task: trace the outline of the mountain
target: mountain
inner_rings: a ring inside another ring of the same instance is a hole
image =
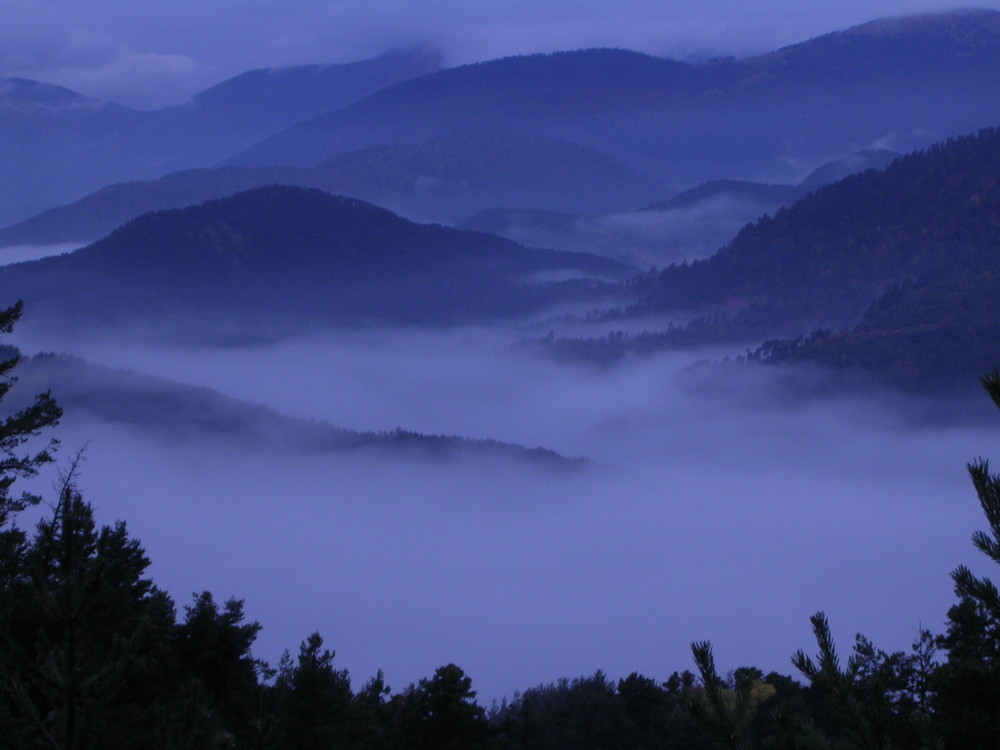
[[[455,221],[483,208],[519,201],[521,205],[549,211],[594,211],[624,209],[643,204],[651,197],[672,194],[672,190],[656,180],[626,168],[599,152],[560,139],[487,129],[461,130],[423,142],[379,145],[333,158],[320,167],[358,186],[358,193],[389,205],[405,205],[409,211],[440,220]]]
[[[144,113],[66,93],[27,94],[27,84],[9,81],[0,116],[0,143],[17,145],[0,150],[0,224],[8,225],[116,182],[152,179],[175,171],[214,165],[225,159],[237,166],[316,166],[331,159],[376,146],[426,143],[457,132],[490,130],[558,140],[591,149],[627,168],[666,185],[690,185],[721,178],[770,183],[794,183],[817,165],[877,144],[903,151],[1000,121],[1000,35],[997,12],[981,10],[875,22],[752,58],[688,64],[621,50],[584,50],[497,60],[440,71],[438,56],[421,51],[396,53],[357,63],[250,72],[198,94],[185,104]]]
[[[318,170],[303,168],[230,168],[182,170],[157,179],[112,184],[88,195],[73,203],[53,208],[0,230],[0,248],[15,245],[49,245],[70,242],[90,242],[98,239],[131,220],[146,213],[198,204],[254,188],[276,184],[324,188]]]
[[[342,110],[300,124],[260,142],[230,161],[241,165],[314,165],[338,155],[378,144],[424,140],[460,129],[489,127],[564,139],[592,148],[670,184],[693,184],[722,177],[767,182],[798,181],[811,167],[871,145],[896,140],[899,147],[921,146],[957,132],[966,132],[1000,121],[1000,102],[994,94],[1000,79],[1000,12],[971,11],[874,22],[757,57],[689,64],[622,50],[596,49],[509,58],[448,69],[383,90]]]
[[[615,335],[602,339],[553,341],[557,353],[612,361],[627,351],[649,351],[671,347],[768,340],[755,357],[769,362],[810,361],[863,368],[895,381],[926,385],[975,376],[988,363],[1000,363],[1000,315],[994,305],[1000,273],[1000,129],[993,128],[899,158],[882,171],[869,170],[820,189],[789,207],[744,228],[730,243],[708,259],[673,266],[635,278],[627,286],[641,301],[628,312],[640,316],[682,310],[704,315],[692,323],[634,337]],[[802,335],[821,329],[806,340]]]
[[[592,298],[610,288],[602,279],[622,279],[632,268],[611,260],[579,253],[532,250],[502,238],[435,225],[418,225],[371,204],[310,189],[272,186],[195,206],[143,215],[90,246],[66,255],[0,268],[0,293],[10,299],[23,297],[34,318],[57,326],[193,325],[179,334],[193,338],[213,330],[214,325],[256,337],[286,325],[294,329],[375,321],[430,324],[458,323],[532,312],[564,300]]]
[[[17,79],[0,79],[0,159],[0,222],[7,225],[51,207],[72,201],[103,186],[131,179],[150,179],[180,169],[213,164],[260,139],[300,121],[345,106],[384,87],[440,68],[438,55],[419,50],[391,53],[369,60],[346,64],[252,71],[203,91],[184,104],[146,112],[92,100],[60,87]]]
[[[866,149],[830,162],[815,169],[802,180],[797,187],[807,190],[814,190],[827,184],[833,183],[853,174],[858,173],[871,169],[882,169],[901,155],[897,151],[886,149]]]
[[[368,450],[390,455],[457,460],[480,457],[531,462],[553,468],[581,468],[588,462],[584,459],[568,459],[546,448],[531,448],[492,440],[417,433],[401,429],[385,432],[364,432],[335,427],[325,422],[290,417],[262,406],[239,401],[207,388],[185,385],[130,371],[106,368],[69,355],[41,354],[21,359],[17,369],[21,393],[33,393],[52,390],[67,414],[63,421],[78,423],[94,421],[132,429],[173,446],[186,442],[209,441],[215,448],[223,445],[242,450],[300,455]]]
[[[371,59],[340,64],[312,65],[259,69],[246,72],[196,94],[189,102],[197,109],[219,120],[228,119],[246,131],[274,131],[319,114],[341,108],[385,87],[440,70],[441,58],[437,51],[418,49],[390,51]],[[191,108],[183,105],[179,110],[186,112]]]
[[[995,177],[1000,169],[1000,129],[989,129],[900,158],[882,171],[870,170],[820,189],[786,209],[743,229],[728,245],[708,259],[687,265],[675,265],[633,283],[644,309],[699,309],[711,306],[744,307],[752,305],[781,310],[787,324],[799,328],[810,325],[841,326],[856,322],[865,308],[887,287],[1000,240],[1000,194]]]
[[[976,378],[1000,366],[1000,317],[995,304],[1000,297],[1000,252],[994,247],[947,264],[889,289],[866,312],[860,324],[847,330],[817,330],[807,337],[768,341],[752,355],[753,359],[771,364],[816,363],[841,370],[850,369],[910,389],[966,389],[976,383]]]
[[[75,108],[85,108],[93,106],[98,103],[66,88],[20,78],[2,78],[0,82],[0,109],[4,110],[25,112],[38,111],[63,111]]]
[[[606,255],[642,267],[662,267],[670,263],[707,257],[728,241],[745,225],[794,202],[827,183],[836,181],[851,173],[883,167],[899,154],[887,150],[866,150],[820,166],[797,185],[776,185],[734,180],[713,180],[684,191],[672,198],[636,209],[588,216],[522,208],[491,209],[472,216],[458,226],[500,235],[531,246],[582,250]]]
[[[886,149],[867,149],[820,165],[797,184],[770,184],[741,180],[723,179],[711,180],[679,193],[670,199],[646,206],[638,210],[649,211],[693,208],[712,200],[725,199],[755,203],[775,209],[783,205],[789,205],[817,188],[840,180],[850,175],[872,169],[882,169],[900,154]]]
[[[808,190],[798,185],[768,184],[742,180],[721,179],[708,181],[682,192],[670,199],[646,206],[641,211],[657,211],[692,208],[713,200],[724,199],[738,200],[769,206],[778,206],[792,203],[804,195]]]
[[[115,137],[116,144],[135,159],[146,156],[149,168],[135,176],[150,176],[150,168],[158,175],[191,167],[209,166],[263,138],[300,122],[344,107],[381,89],[440,69],[440,54],[417,49],[386,53],[376,58],[337,65],[310,65],[249,71],[199,93],[183,104],[150,112],[141,125]]]
[[[106,143],[107,135],[137,127],[145,115],[135,110],[90,99],[64,88],[22,79],[0,79],[0,163],[0,220],[5,223],[15,217],[31,215],[57,201],[75,197],[72,182],[97,186],[114,179],[118,173],[116,156]]]
[[[443,221],[456,220],[476,211],[513,200],[541,208],[592,211],[624,209],[673,192],[655,180],[625,168],[602,154],[564,141],[488,130],[456,132],[424,143],[379,146],[342,156],[317,167],[226,167],[180,171],[155,180],[110,185],[71,204],[49,210],[0,231],[0,247],[25,244],[41,245],[98,239],[141,213],[195,204],[256,187],[277,184],[311,187],[368,200],[417,219]]]

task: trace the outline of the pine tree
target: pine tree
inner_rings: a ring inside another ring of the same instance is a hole
[[[476,703],[476,691],[472,689],[472,680],[462,669],[452,663],[435,670],[434,677],[421,679],[417,686],[410,686],[400,698],[401,723],[405,746],[419,750],[474,750],[484,742],[489,730],[484,709]]]
[[[959,602],[949,610],[947,633],[938,642],[948,653],[948,661],[935,672],[931,684],[936,694],[932,700],[947,747],[995,747],[1000,733],[1000,597],[996,586],[989,578],[977,576],[964,564],[952,573]],[[1000,563],[1000,476],[991,473],[987,459],[980,458],[968,464],[968,470],[989,527],[988,531],[978,530],[973,535],[973,545],[995,562]],[[1000,369],[982,378],[982,383],[995,404],[1000,408]]]
[[[989,531],[976,531],[973,535],[973,544],[995,562],[1000,564],[1000,475],[991,474],[987,459],[980,458],[968,464],[968,470],[984,513],[990,527]],[[956,593],[962,598],[968,597],[982,605],[995,618],[1000,617],[1000,593],[994,583],[987,578],[978,578],[964,565],[956,569],[952,575],[956,585]],[[1000,370],[996,370],[980,380],[996,405],[1000,409]]]
[[[40,497],[29,493],[13,494],[13,485],[16,480],[36,475],[40,467],[52,461],[58,442],[52,438],[40,449],[26,450],[27,446],[43,429],[56,425],[63,412],[48,391],[35,396],[32,402],[24,408],[0,418],[0,585],[14,574],[18,558],[22,554],[26,536],[15,524],[16,514],[28,506],[39,503]],[[20,358],[16,348],[0,345],[0,402],[6,397],[17,381],[12,372]],[[15,305],[0,311],[0,333],[10,334],[22,311],[22,304],[19,300]],[[3,627],[3,612],[0,610],[0,631]]]
[[[20,557],[20,569],[0,587],[0,599],[7,614],[0,636],[0,694],[9,704],[7,729],[22,739],[24,748],[37,746],[65,750],[88,747],[143,747],[158,720],[152,706],[169,696],[170,680],[168,641],[174,618],[172,602],[143,575],[149,563],[140,545],[128,537],[124,523],[97,528],[91,508],[67,478],[51,517],[39,521],[37,532]]]
[[[282,739],[281,747],[291,750],[332,750],[348,746],[353,730],[353,697],[347,672],[333,667],[334,652],[323,648],[323,640],[319,633],[313,633],[301,645],[295,665],[286,651],[279,668],[275,690],[278,695],[278,715]]]

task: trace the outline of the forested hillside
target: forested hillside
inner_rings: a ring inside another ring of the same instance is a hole
[[[172,445],[206,440],[216,447],[227,445],[234,449],[293,456],[326,455],[368,451],[387,456],[460,460],[476,457],[529,462],[557,470],[582,468],[589,462],[583,458],[567,458],[543,447],[530,447],[483,438],[421,433],[401,428],[380,431],[349,429],[314,419],[294,418],[263,406],[234,399],[209,388],[186,385],[131,371],[99,366],[69,355],[41,354],[20,360],[18,370],[20,387],[10,400],[13,406],[21,406],[25,392],[59,392],[61,405],[70,411],[68,422],[83,425],[101,424],[122,427]]]
[[[93,326],[158,325],[171,318],[198,320],[197,330],[210,330],[213,322],[248,335],[268,335],[285,325],[297,330],[368,321],[388,321],[430,324],[480,320],[535,311],[562,300],[607,293],[610,285],[598,279],[621,279],[631,267],[592,255],[528,249],[509,240],[440,226],[415,224],[368,203],[307,189],[273,186],[183,209],[146,214],[97,242],[71,254],[0,268],[0,291],[32,303],[46,322],[64,326],[79,323]],[[532,274],[555,271],[569,274],[562,282],[534,278]]]
[[[972,377],[1000,357],[994,334],[1000,324],[993,300],[1000,259],[1000,130],[994,128],[948,141],[901,158],[882,170],[870,170],[819,189],[791,206],[745,227],[732,241],[708,259],[652,271],[629,282],[629,291],[639,299],[626,312],[627,316],[694,310],[697,318],[690,324],[641,335],[554,341],[555,350],[570,357],[579,355],[611,361],[625,352],[772,339],[755,357],[771,361],[806,358],[832,364],[870,369],[899,382],[928,386]],[[794,339],[820,330],[800,352]],[[829,336],[830,329],[854,332]]]
[[[966,259],[926,273],[916,280],[909,280],[888,290],[867,310],[861,323],[849,330],[835,331],[821,329],[806,337],[768,342],[753,354],[751,358],[770,363],[815,362],[839,368],[857,368],[893,383],[908,387],[952,388],[969,374],[987,369],[1000,360],[1000,321],[995,302],[1000,298],[1000,251],[991,248]]]
[[[886,287],[995,245],[1000,237],[1000,129],[989,129],[972,136],[957,138],[899,159],[882,171],[870,170],[817,190],[797,203],[747,227],[711,258],[650,273],[632,283],[641,311],[701,309],[717,304],[730,307],[756,305],[776,311],[773,324],[797,327],[813,325],[843,325],[858,321],[862,312]]]

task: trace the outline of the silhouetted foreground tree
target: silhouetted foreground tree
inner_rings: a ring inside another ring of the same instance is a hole
[[[990,579],[977,577],[963,564],[952,573],[959,602],[950,609],[946,634],[939,639],[940,646],[947,650],[949,658],[934,674],[935,708],[942,717],[942,736],[949,747],[996,747],[1000,742],[1000,597],[996,586]],[[987,459],[980,458],[968,464],[968,470],[989,527],[987,531],[976,531],[973,536],[974,545],[996,563],[1000,563],[1000,476],[991,473]],[[982,383],[995,404],[1000,408],[1000,369],[982,378]]]
[[[39,501],[37,496],[26,493],[16,496],[12,494],[12,485],[19,478],[34,476],[41,466],[53,460],[52,451],[57,445],[56,440],[50,440],[46,446],[34,451],[25,451],[25,444],[46,428],[56,424],[63,413],[49,392],[35,395],[32,403],[15,413],[7,415],[0,422],[0,533],[7,534],[12,515]],[[12,372],[21,357],[13,347],[3,346],[0,362],[0,401],[5,397],[16,382]],[[15,305],[0,311],[0,333],[10,333],[21,315],[23,306],[19,300]],[[17,533],[12,536],[4,536],[2,543],[11,543],[20,537]]]

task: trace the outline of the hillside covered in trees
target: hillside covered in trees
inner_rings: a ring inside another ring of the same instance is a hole
[[[771,311],[771,326],[845,325],[858,321],[864,309],[887,287],[943,265],[963,261],[976,252],[995,247],[1000,236],[1000,129],[989,129],[972,136],[957,138],[899,159],[882,171],[872,170],[845,178],[746,228],[711,258],[654,272],[633,282],[640,311],[701,309],[714,305],[723,307],[752,306]]]
[[[624,312],[630,316],[694,310],[696,319],[690,324],[632,337],[616,335],[603,339],[555,341],[556,350],[567,356],[583,355],[609,361],[627,352],[728,342],[771,341],[757,357],[769,361],[804,359],[872,369],[888,377],[902,377],[912,384],[969,379],[1000,357],[994,334],[1000,322],[993,304],[995,279],[1000,270],[1000,128],[950,140],[896,160],[884,170],[869,170],[819,189],[791,206],[748,226],[710,258],[650,272],[629,282],[629,290],[638,300]],[[852,331],[852,335],[816,335],[801,352],[791,354],[795,339],[818,329]]]
[[[606,294],[612,282],[630,273],[631,266],[589,254],[529,249],[508,240],[474,232],[413,223],[361,200],[332,196],[315,189],[271,186],[183,209],[155,212],[135,219],[98,242],[69,254],[1,268],[0,291],[33,305],[45,321],[61,327],[76,322],[92,326],[159,325],[166,320],[198,318],[197,328],[211,328],[210,321],[254,335],[285,325],[293,329],[316,328],[335,323],[382,322],[438,324],[477,321],[532,312],[562,300]],[[533,275],[561,271],[567,278],[553,281]]]

